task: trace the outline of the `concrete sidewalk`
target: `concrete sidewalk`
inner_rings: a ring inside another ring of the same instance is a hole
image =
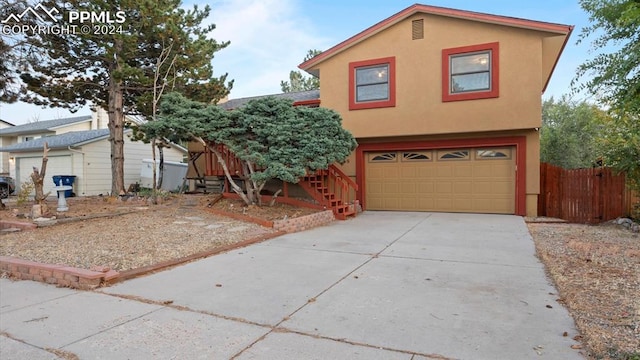
[[[341,221],[305,232],[288,235],[93,292],[85,292],[57,288],[33,282],[0,281],[0,359],[54,359],[65,352],[83,359],[364,359],[583,359],[577,351],[570,348],[576,333],[572,319],[560,304],[535,255],[534,247],[523,220],[516,216],[382,212],[367,212],[353,220]]]

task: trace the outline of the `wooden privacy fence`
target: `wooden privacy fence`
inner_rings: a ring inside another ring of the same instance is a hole
[[[538,216],[554,217],[577,223],[597,223],[628,215],[632,212],[633,206],[638,200],[638,196],[626,188],[624,174],[617,175],[609,168],[597,168],[569,170],[541,162],[540,175],[541,186],[538,201]]]

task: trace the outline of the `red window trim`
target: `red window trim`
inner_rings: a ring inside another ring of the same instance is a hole
[[[349,110],[369,109],[374,108],[395,107],[396,103],[396,94],[395,57],[388,57],[384,58],[353,62],[349,63]],[[358,68],[368,66],[375,66],[378,65],[389,65],[389,99],[387,100],[362,102],[356,102],[355,89],[356,91],[355,76],[355,70]]]
[[[480,99],[495,98],[499,97],[499,42],[489,43],[462,47],[446,49],[442,49],[442,101],[445,102],[469,100]],[[468,92],[455,94],[450,94],[450,57],[453,55],[459,55],[463,54],[484,51],[491,50],[491,89],[472,92]]]
[[[526,216],[526,146],[527,142],[525,136],[514,136],[512,137],[478,138],[420,141],[398,142],[368,143],[360,144],[356,150],[356,182],[358,185],[357,197],[360,201],[361,206],[366,210],[366,204],[365,153],[373,151],[427,150],[488,147],[505,146],[515,146],[515,158],[516,172],[515,195],[515,215]]]

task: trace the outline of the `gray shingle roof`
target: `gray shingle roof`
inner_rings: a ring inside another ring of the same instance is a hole
[[[50,149],[65,149],[70,146],[77,146],[102,139],[109,136],[109,129],[100,129],[96,130],[93,130],[70,132],[58,135],[45,137],[23,142],[0,148],[0,152],[25,152],[41,150],[43,149],[44,142],[47,142]]]
[[[279,98],[291,99],[295,102],[300,101],[312,100],[316,100],[320,98],[320,90],[308,90],[310,91],[295,92],[275,94],[232,99],[226,102],[218,105],[227,110],[237,108],[245,104],[251,100],[258,99],[271,96]]]
[[[45,131],[54,128],[61,126],[68,125],[75,123],[86,121],[91,119],[91,115],[85,115],[87,116],[82,116],[67,118],[43,121],[39,121],[11,127],[0,129],[0,136],[6,135],[25,134],[36,133]]]

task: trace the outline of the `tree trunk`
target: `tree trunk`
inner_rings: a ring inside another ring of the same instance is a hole
[[[157,189],[161,189],[163,181],[164,171],[164,158],[163,143],[161,143],[159,147],[158,145],[159,163],[159,167],[157,185]]]
[[[253,163],[249,161],[243,161],[243,166],[245,174],[247,174],[244,179],[247,189],[247,193],[251,195],[249,197],[253,204],[257,204],[258,206],[262,206],[262,198],[261,193],[263,189],[267,182],[265,181],[258,182],[252,179],[255,172],[255,167]]]
[[[156,161],[156,150],[155,152],[156,146],[156,142],[155,138],[151,140],[152,156],[152,189],[157,189],[157,180]]]
[[[124,124],[123,101],[123,94],[122,81],[114,79],[113,74],[119,70],[120,66],[116,59],[111,72],[112,76],[110,77],[108,89],[109,93],[108,110],[108,114],[109,122],[108,126],[110,131],[111,155],[112,184],[111,195],[114,196],[124,194],[125,189],[124,182]],[[116,40],[115,49],[117,55],[122,48],[122,40]]]
[[[227,165],[223,159],[222,154],[214,147],[216,146],[211,146],[203,139],[199,137],[194,137],[194,140],[202,144],[206,148],[212,151],[216,157],[218,161],[222,167],[226,177],[228,181],[234,192],[238,194],[243,201],[248,205],[251,205],[252,203],[247,196],[240,187],[236,184],[231,175]]]
[[[251,205],[256,204],[255,189],[249,175],[250,171],[249,166],[247,162],[243,161],[242,163],[243,173],[246,175],[242,178],[243,180],[245,185],[246,191],[246,195],[249,201],[250,202],[246,205]]]
[[[151,196],[152,202],[155,206],[157,203],[157,180],[156,159],[156,140],[155,138],[151,140],[152,158],[152,189]]]
[[[42,162],[40,171],[35,167],[33,167],[33,171],[31,175],[32,182],[33,182],[35,191],[35,195],[34,200],[40,208],[40,212],[43,214],[47,213],[45,201],[49,193],[45,194],[43,189],[44,181],[46,174],[46,170],[48,159],[47,155],[49,151],[48,144],[46,141],[44,145]]]

